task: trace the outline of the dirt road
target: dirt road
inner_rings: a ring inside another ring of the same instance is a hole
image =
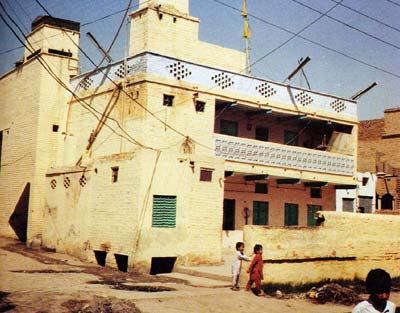
[[[84,263],[70,256],[50,252],[27,249],[24,245],[12,239],[0,238],[0,312],[27,312],[31,313],[62,312],[76,312],[89,313],[93,312],[168,313],[184,312],[203,313],[217,313],[243,311],[250,312],[305,312],[309,313],[320,312],[342,313],[351,311],[351,306],[327,304],[322,305],[314,304],[300,295],[296,298],[284,299],[278,299],[270,297],[257,297],[250,293],[242,291],[235,292],[226,287],[212,288],[194,286],[188,281],[158,276],[143,275],[139,276],[128,273],[122,273],[110,268],[102,268],[95,264]],[[400,301],[399,293],[391,296]]]

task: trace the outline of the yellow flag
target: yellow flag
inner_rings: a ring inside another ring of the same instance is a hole
[[[243,1],[242,11],[241,15],[244,17],[247,17],[247,9],[246,0]]]
[[[241,15],[243,16],[244,20],[244,24],[243,37],[245,38],[249,38],[251,37],[249,25],[248,20],[247,11],[247,7],[246,0],[243,1],[242,11]]]
[[[244,23],[243,37],[246,38],[250,38],[251,36],[249,25],[247,18],[245,18]]]

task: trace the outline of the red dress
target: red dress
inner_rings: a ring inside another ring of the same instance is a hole
[[[256,254],[253,259],[248,269],[249,274],[250,272],[250,277],[246,287],[246,290],[250,290],[251,287],[254,282],[258,293],[262,292],[261,291],[261,281],[263,278],[263,263],[262,254]]]

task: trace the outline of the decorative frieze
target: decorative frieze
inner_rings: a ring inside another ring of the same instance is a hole
[[[343,156],[333,153],[289,146],[272,143],[261,142],[257,143],[245,139],[235,138],[229,138],[225,136],[221,136],[215,135],[215,155],[225,159],[234,161],[295,169],[334,174],[349,175],[354,175],[354,158],[349,156]]]

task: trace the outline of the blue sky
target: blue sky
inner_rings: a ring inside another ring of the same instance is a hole
[[[313,90],[336,95],[342,97],[349,97],[374,82],[379,84],[358,100],[358,114],[360,120],[381,118],[386,108],[400,107],[400,0],[329,0],[247,0],[250,27],[252,36],[250,40],[252,71],[253,75],[280,82],[284,80],[297,65],[299,58],[309,56],[311,60],[304,69]],[[121,21],[122,13],[113,14],[127,7],[128,0],[40,0],[41,4],[55,17],[73,20],[81,23],[81,46],[93,60],[97,61],[102,57],[85,35],[90,31],[105,48],[109,45]],[[240,50],[244,50],[244,41],[242,37],[243,22],[240,12],[243,0],[190,0],[190,13],[200,19],[200,39],[212,43]],[[35,0],[2,0],[2,5],[27,34],[33,18],[44,13]],[[22,55],[21,44],[0,20],[0,74],[7,72]],[[116,60],[121,59],[124,55],[126,37],[124,28],[110,54]],[[306,87],[305,78],[298,74],[290,83],[294,85]],[[81,70],[86,71],[92,68],[92,64],[81,55]],[[311,23],[312,25],[278,49],[277,48]],[[139,0],[133,0],[134,10]],[[329,10],[328,16],[319,17]],[[112,16],[97,21],[95,21],[108,15]]]

